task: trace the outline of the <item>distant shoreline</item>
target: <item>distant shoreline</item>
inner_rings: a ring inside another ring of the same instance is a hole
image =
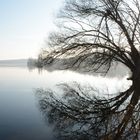
[[[0,60],[0,67],[5,67],[3,66],[8,67],[17,67],[18,66],[22,67],[25,66],[23,67],[27,66],[27,60],[29,59],[12,59],[8,60]]]
[[[5,61],[19,61],[26,60],[27,61],[29,59],[25,58],[21,58],[19,59],[0,59],[0,62]]]

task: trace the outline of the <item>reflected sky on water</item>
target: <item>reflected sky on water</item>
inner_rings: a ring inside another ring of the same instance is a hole
[[[121,89],[125,89],[130,83],[126,82],[126,76],[122,79],[118,78],[107,79],[105,78],[79,74],[80,73],[76,73],[69,71],[55,71],[51,72],[45,71],[38,72],[37,68],[31,71],[26,68],[12,67],[0,67],[0,140],[44,140],[48,139],[49,140],[53,139],[53,131],[51,126],[45,123],[41,114],[38,108],[38,103],[34,91],[37,88],[52,88],[57,90],[56,86],[57,84],[66,82],[67,83],[74,81],[84,85],[86,84],[91,86],[95,86],[97,88],[105,88],[110,90],[106,90],[111,93],[117,90]]]

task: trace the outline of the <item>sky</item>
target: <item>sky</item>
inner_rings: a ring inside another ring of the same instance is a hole
[[[51,31],[55,29],[54,21],[56,17],[56,16],[63,4],[64,0],[0,0],[0,60],[9,59],[17,59],[26,58],[33,57],[31,58],[37,57],[41,49],[42,48],[47,47],[45,43],[45,40],[47,40],[47,37]]]

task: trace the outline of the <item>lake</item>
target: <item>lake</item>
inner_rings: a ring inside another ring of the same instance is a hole
[[[109,93],[115,92],[121,89],[126,89],[130,83],[126,82],[126,77],[122,78],[123,79],[117,78],[110,78],[112,79],[107,78],[97,77],[90,75],[85,75],[68,71],[58,71],[48,72],[47,70],[43,71],[38,71],[38,69],[33,69],[35,70],[30,71],[25,67],[0,67],[0,140],[50,140],[55,139],[53,136],[53,130],[51,126],[45,122],[43,116],[39,109],[37,95],[36,97],[35,91],[37,88],[41,88],[45,89],[49,88],[51,89],[55,89],[57,84],[67,82],[65,83],[70,83],[74,81],[78,82],[82,85],[96,86],[98,88],[104,87],[104,89],[106,88]]]

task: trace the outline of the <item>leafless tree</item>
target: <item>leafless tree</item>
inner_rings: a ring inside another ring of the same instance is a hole
[[[125,101],[118,110],[111,110],[116,102],[116,98],[115,95],[110,95],[110,97],[104,97],[105,93],[101,93],[98,89],[88,86],[81,86],[77,83],[73,83],[73,85],[63,84],[59,85],[63,90],[63,94],[57,93],[53,90],[49,90],[37,89],[36,92],[39,102],[39,107],[43,115],[47,122],[49,121],[49,123],[55,125],[57,139],[68,140],[72,139],[83,140],[114,140],[119,127],[125,115],[126,110],[126,106],[129,104],[129,100]],[[139,114],[140,109],[137,105],[137,111],[134,111],[130,121],[121,135],[116,138],[120,140],[139,139],[139,134],[138,125],[140,117]]]
[[[121,118],[116,127],[106,134],[106,139],[109,139],[110,135],[113,135],[113,140],[118,140],[122,138],[127,135],[131,135],[130,133],[126,134],[125,132],[136,132],[131,139],[138,139],[140,128],[140,116],[139,112],[140,106],[140,66],[140,52],[139,48],[140,40],[140,4],[139,0],[79,0],[67,0],[64,8],[58,18],[60,33],[59,31],[50,35],[50,40],[49,45],[55,49],[51,51],[48,56],[42,59],[45,65],[49,59],[47,58],[73,57],[77,58],[71,62],[71,66],[76,66],[78,67],[87,60],[91,59],[89,62],[90,68],[96,72],[102,72],[107,73],[110,68],[114,62],[122,63],[125,66],[131,71],[131,76],[127,78],[132,81],[132,85],[125,92],[121,92],[114,97],[107,100],[100,100],[99,104],[101,107],[103,103],[104,106],[110,104],[110,106],[106,108],[109,109],[108,114],[113,116],[117,114],[121,114],[120,118]],[[129,101],[126,107],[122,109],[121,105],[122,106],[128,99]]]

